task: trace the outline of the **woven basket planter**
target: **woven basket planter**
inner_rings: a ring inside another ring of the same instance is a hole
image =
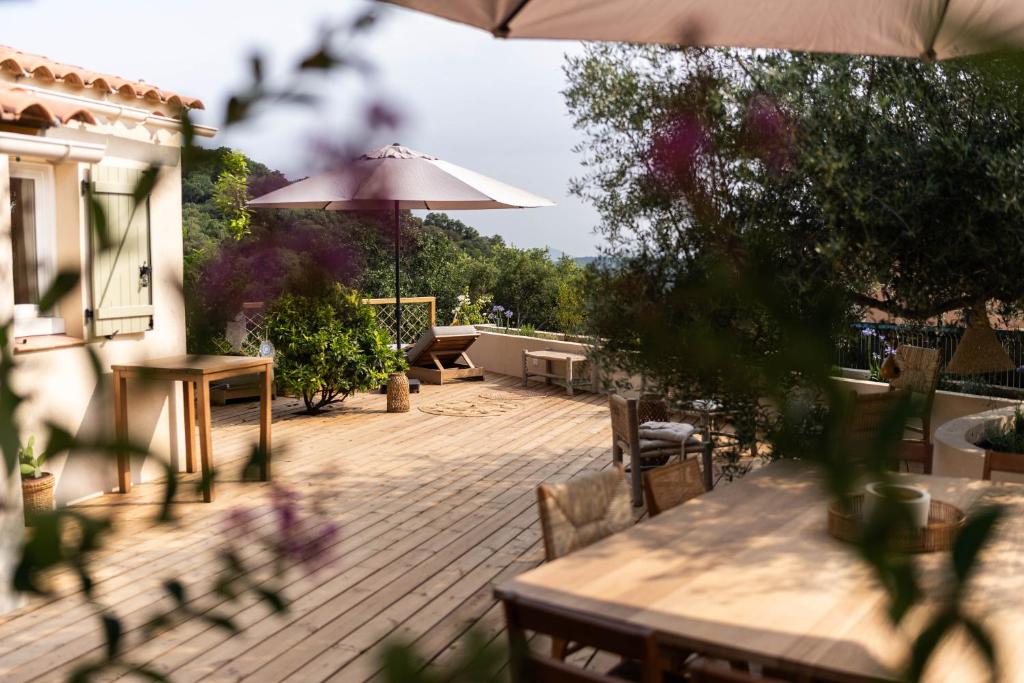
[[[404,373],[393,373],[389,375],[387,383],[387,412],[392,413],[401,413],[410,411],[409,384],[408,379]]]
[[[54,497],[53,493],[55,482],[54,476],[50,473],[44,473],[40,478],[23,478],[22,483],[24,512],[26,525],[31,525],[31,520],[34,515],[40,512],[51,511],[54,507]]]

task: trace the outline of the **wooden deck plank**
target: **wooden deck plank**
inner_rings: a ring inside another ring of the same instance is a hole
[[[232,616],[243,630],[230,636],[195,618],[126,653],[132,661],[145,662],[177,681],[369,680],[378,672],[378,650],[392,636],[417,641],[426,660],[444,661],[468,626],[494,617],[491,584],[529,569],[542,559],[533,490],[541,481],[562,479],[608,466],[608,428],[604,397],[586,394],[570,398],[554,389],[536,391],[517,411],[496,417],[462,418],[427,414],[415,408],[438,400],[463,399],[517,384],[517,379],[489,375],[486,381],[429,387],[414,396],[410,414],[386,414],[380,394],[350,398],[346,408],[315,417],[296,416],[297,402],[282,398],[274,403],[275,480],[301,492],[344,530],[335,548],[340,560],[315,574],[293,572],[284,593],[293,601],[289,613],[280,618],[252,600],[229,604],[206,591],[217,571],[218,530],[229,508],[265,506],[270,484],[237,481],[237,472],[258,436],[258,407],[256,403],[221,406],[213,414],[215,462],[224,473],[214,504],[183,503],[177,526],[152,527],[151,516],[159,501],[160,485],[139,485],[127,496],[105,496],[80,506],[116,513],[116,534],[98,562],[97,595],[125,618],[129,640],[161,598],[159,580],[180,575],[194,591],[192,606]],[[53,600],[33,600],[24,610],[0,618],[0,676],[4,681],[59,680],[77,665],[97,655],[102,644],[93,607],[72,595]],[[246,548],[247,560],[257,564],[271,558],[257,548]],[[196,475],[184,475],[181,490],[198,501],[190,486]],[[256,519],[267,529],[275,520],[268,509]],[[114,672],[99,680],[116,680]]]

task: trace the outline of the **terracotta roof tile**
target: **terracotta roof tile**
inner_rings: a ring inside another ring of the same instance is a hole
[[[125,96],[148,100],[196,109],[205,109],[204,104],[199,99],[187,97],[168,91],[163,90],[141,81],[134,81],[107,74],[98,73],[76,66],[54,61],[42,56],[22,52],[11,47],[0,45],[0,70],[5,70],[18,76],[48,81],[59,81],[69,86],[79,88],[93,88],[108,93],[119,93]]]
[[[95,124],[96,120],[91,112],[84,108],[58,101],[44,101],[35,94],[16,87],[6,87],[0,84],[0,121],[32,121],[49,125],[56,125],[65,124],[72,120]]]

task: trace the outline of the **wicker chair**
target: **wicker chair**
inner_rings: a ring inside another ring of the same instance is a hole
[[[609,470],[574,478],[564,483],[540,485],[537,490],[539,514],[543,536],[546,560],[552,561],[631,526],[634,522],[629,495],[622,466],[618,465]],[[561,660],[573,649],[567,641],[554,637],[552,641],[552,657]]]
[[[639,507],[643,504],[643,493],[640,473],[645,469],[660,466],[673,456],[685,457],[686,453],[702,453],[703,445],[701,441],[691,436],[684,445],[674,442],[643,439],[639,436],[639,401],[635,399],[628,399],[616,394],[610,394],[609,399],[612,433],[612,452],[613,460],[617,465],[623,462],[624,453],[628,453],[630,461],[632,505]]]
[[[552,561],[631,526],[634,520],[629,502],[629,494],[623,470],[620,465],[608,470],[575,478],[563,483],[540,485],[537,490],[539,511],[544,541],[546,560]]]
[[[510,666],[512,683],[620,683],[626,681],[641,681],[645,683],[659,683],[677,678],[662,674],[667,663],[661,656],[655,633],[649,629],[622,624],[581,613],[528,600],[509,593],[498,593],[504,608],[511,653]],[[548,635],[554,640],[569,640],[623,657],[630,664],[618,667],[607,673],[589,671],[568,664],[557,658],[544,656],[529,649],[526,631]],[[629,671],[628,679],[623,673]]]
[[[681,504],[705,492],[706,490],[699,463],[695,458],[683,461],[670,463],[664,466],[645,472],[643,478],[645,498],[649,514],[653,517],[664,511]]]
[[[931,439],[931,415],[939,380],[941,356],[939,350],[907,345],[902,345],[897,348],[895,356],[895,375],[889,382],[891,390],[903,390],[911,392],[911,409],[910,418],[920,419],[920,427],[910,424],[906,425],[905,429],[920,435],[916,438],[905,439],[901,442],[898,452],[898,459],[905,463],[919,463],[925,474],[932,474],[933,446]]]
[[[986,450],[982,480],[991,480],[993,472],[1001,472],[1015,474],[1024,474],[1024,457],[1018,454]]]

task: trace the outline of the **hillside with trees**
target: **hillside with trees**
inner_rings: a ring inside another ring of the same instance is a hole
[[[186,160],[183,181],[183,208],[186,300],[190,351],[206,351],[247,302],[270,302],[287,293],[301,295],[322,292],[337,283],[371,297],[394,297],[392,226],[388,217],[367,213],[306,210],[245,210],[244,199],[264,194],[290,182],[281,173],[227,148],[197,151]],[[468,295],[472,301],[501,306],[513,312],[510,324],[573,334],[582,329],[582,267],[566,255],[553,262],[545,249],[521,249],[505,243],[501,237],[481,235],[475,228],[441,213],[432,213],[421,219],[407,212],[402,215],[402,296],[436,296],[439,324],[450,324],[459,295]]]

